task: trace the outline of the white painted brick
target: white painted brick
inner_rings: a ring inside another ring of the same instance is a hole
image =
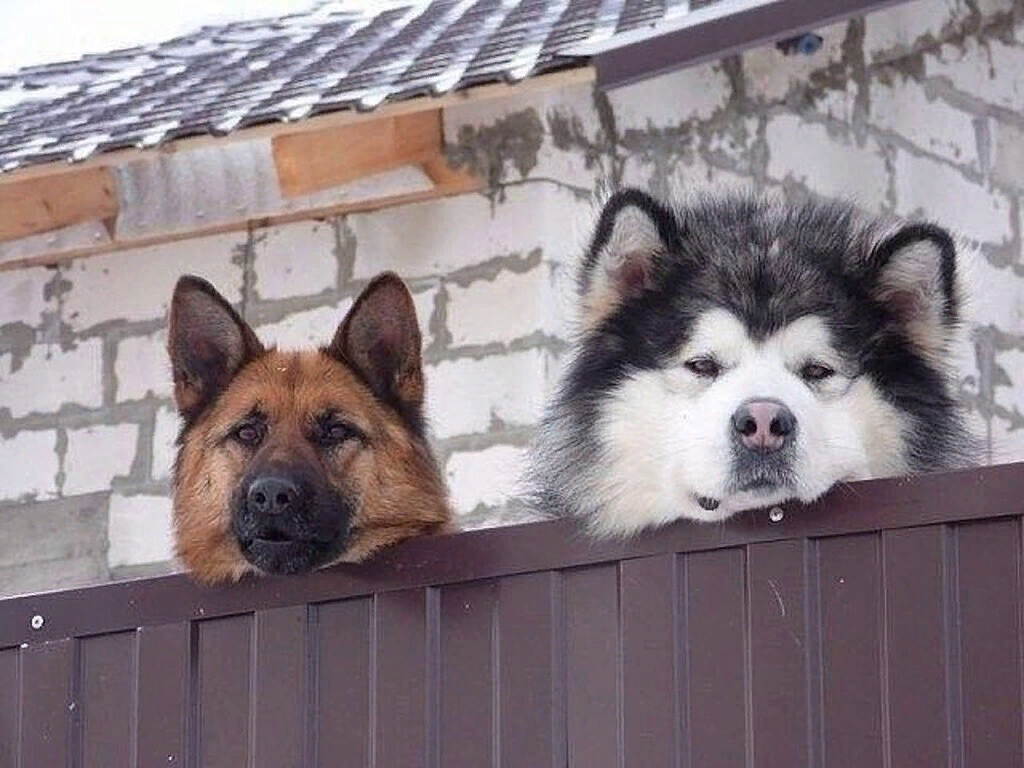
[[[65,297],[64,318],[74,330],[86,329],[103,322],[120,319],[131,321],[155,320],[166,316],[173,288],[178,278],[185,273],[196,274],[209,280],[229,301],[235,303],[241,300],[242,271],[240,266],[231,262],[245,243],[246,233],[231,233],[223,235],[195,239],[76,260],[69,266],[66,276],[73,286]]]
[[[258,326],[255,330],[265,345],[273,344],[283,349],[302,349],[324,345],[330,341],[352,303],[352,299],[345,299],[336,306],[327,306],[296,312],[275,323]]]
[[[527,91],[506,98],[468,101],[443,110],[444,134],[453,148],[468,140],[472,143],[500,132],[506,136],[514,130],[513,126],[532,124],[544,132],[534,158],[525,153],[518,153],[531,162],[533,167],[519,169],[510,156],[505,158],[505,179],[520,180],[525,169],[527,177],[552,179],[586,189],[592,188],[596,169],[589,167],[584,153],[575,146],[569,151],[556,145],[552,129],[553,124],[571,125],[573,131],[582,135],[584,141],[596,142],[601,127],[594,105],[593,89],[591,83],[580,83],[562,88]]]
[[[275,323],[258,326],[256,330],[259,337],[266,345],[274,344],[283,349],[302,349],[321,346],[329,342],[354,302],[353,298],[349,297],[334,305],[296,312]],[[424,346],[428,346],[433,338],[429,328],[429,322],[438,290],[436,286],[423,291],[415,292],[413,296]]]
[[[548,369],[552,362],[549,353],[542,350],[529,350],[478,359],[460,359],[442,362],[426,370],[427,408],[434,436],[440,439],[486,432],[495,420],[509,426],[527,426],[536,423],[541,413],[547,389]]]
[[[115,365],[116,389],[116,398],[118,402],[137,400],[150,396],[169,397],[173,394],[173,385],[170,364],[167,351],[167,338],[166,329],[152,334],[125,338],[118,343]]]
[[[0,500],[14,500],[26,496],[56,496],[56,477],[59,470],[59,464],[56,452],[57,434],[52,430],[31,431],[23,430],[8,438],[0,437],[0,485]]]
[[[113,494],[110,500],[109,539],[108,563],[111,568],[122,566],[167,561],[173,557],[171,518],[171,499],[163,496],[137,495],[129,496]]]
[[[941,38],[942,29],[950,22],[962,20],[970,11],[964,0],[916,0],[866,15],[864,49],[866,58],[872,61],[888,61],[911,52],[922,37]]]
[[[979,255],[969,266],[969,271],[964,271],[968,278],[971,299],[967,306],[966,315],[971,324],[985,326],[992,325],[1014,332],[1024,332],[1024,279],[1015,276],[1009,268],[999,269]]]
[[[632,129],[641,130],[676,126],[690,119],[706,120],[725,105],[731,93],[729,79],[718,62],[686,68],[644,80],[628,86],[611,90],[607,95],[614,110],[616,125],[621,134]]]
[[[453,506],[458,514],[468,514],[480,506],[499,506],[521,493],[522,479],[526,461],[526,450],[518,447],[498,445],[476,452],[456,452],[447,460],[446,471]]]
[[[476,280],[464,287],[454,284],[448,285],[447,326],[452,336],[451,343],[455,346],[507,342],[539,332],[555,336],[559,329],[551,299],[553,287],[550,265],[543,263],[525,273],[501,272],[491,280]]]
[[[40,325],[41,315],[47,311],[53,311],[57,309],[56,301],[47,301],[44,297],[45,285],[55,276],[55,272],[41,268],[31,268],[0,272],[0,327],[10,323],[22,323],[34,327]]]
[[[444,275],[500,255],[515,253],[524,254],[540,246],[546,258],[563,258],[566,251],[572,252],[574,222],[588,205],[577,200],[571,192],[549,184],[539,183],[507,188],[505,201],[494,205],[483,195],[467,195],[349,216],[348,223],[357,241],[353,273],[356,279],[367,279],[388,268],[407,278]]]
[[[782,53],[774,44],[760,46],[745,53],[742,57],[747,96],[771,102],[782,100],[794,84],[805,84],[810,74],[842,60],[842,44],[846,36],[847,22],[841,22],[814,31],[823,38],[821,49],[811,56]]]
[[[90,407],[102,406],[102,348],[100,339],[89,339],[78,343],[74,349],[66,351],[55,345],[35,345],[17,370],[12,370],[13,358],[11,354],[0,355],[0,409],[7,407],[15,418],[29,414],[56,412],[65,402]]]
[[[936,161],[899,151],[895,163],[895,184],[898,214],[913,214],[919,212],[973,240],[998,244],[1009,240],[1012,234],[1009,200],[999,193],[987,190],[968,181],[955,169]]]
[[[947,79],[958,89],[989,103],[1019,111],[1024,107],[1024,46],[1009,46],[993,38],[980,42],[974,38],[967,38],[962,45],[943,45],[938,56],[930,55],[925,57],[927,76]]]
[[[830,135],[823,125],[806,122],[793,115],[779,115],[767,124],[767,138],[770,154],[767,176],[781,181],[787,178],[803,183],[811,190],[823,195],[856,199],[858,204],[870,210],[877,210],[884,204],[889,180],[884,158],[876,144],[870,139],[864,148]]]
[[[255,232],[254,263],[257,294],[264,299],[278,299],[317,294],[335,287],[337,279],[338,265],[335,255],[335,234],[330,222],[302,221],[297,223],[261,230]]]
[[[65,477],[62,494],[68,496],[108,490],[114,477],[129,475],[135,457],[138,441],[138,426],[134,424],[102,425],[67,431],[68,442],[64,465]]]
[[[156,413],[152,449],[152,479],[157,480],[165,480],[170,478],[176,453],[176,447],[175,443],[180,427],[180,421],[176,411],[171,408],[161,408]]]
[[[926,151],[940,156],[958,164],[978,167],[977,140],[972,116],[953,107],[940,99],[928,94],[921,84],[896,75],[890,86],[873,79],[870,88],[871,121],[881,129],[895,132]]]
[[[991,121],[994,149],[993,178],[1009,186],[1024,190],[1024,130],[1004,122]]]

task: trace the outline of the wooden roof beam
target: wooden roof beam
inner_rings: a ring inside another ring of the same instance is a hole
[[[113,232],[119,209],[119,202],[114,171],[108,167],[92,167],[72,170],[46,177],[21,179],[0,186],[0,241],[14,240],[92,221],[102,221],[109,232]]]

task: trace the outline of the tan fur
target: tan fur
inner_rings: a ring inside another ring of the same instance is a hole
[[[182,437],[175,479],[174,522],[176,553],[195,579],[206,584],[234,580],[257,569],[245,559],[231,530],[231,501],[248,468],[279,460],[298,461],[317,470],[318,480],[352,501],[355,511],[345,550],[333,562],[361,562],[385,546],[416,535],[443,530],[452,520],[444,485],[427,443],[414,435],[394,410],[379,400],[358,375],[334,355],[319,350],[283,351],[268,349],[242,365],[225,388]],[[319,451],[309,438],[310,426],[318,413],[333,411],[365,433],[366,441],[350,440],[331,452]],[[267,417],[267,436],[254,451],[229,438],[240,421],[256,408]],[[422,403],[422,379],[407,384],[415,403]],[[188,392],[182,392],[186,406],[193,402]]]

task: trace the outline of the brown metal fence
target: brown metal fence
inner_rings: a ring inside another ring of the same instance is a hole
[[[855,484],[815,507],[790,509],[778,524],[762,513],[722,526],[679,525],[635,540],[595,546],[559,521],[408,542],[366,568],[339,568],[305,577],[267,580],[220,590],[201,590],[179,575],[0,601],[0,765],[5,768],[209,766],[277,768],[288,766],[458,767],[781,766],[1022,766],[1021,528],[1024,464],[916,479]]]

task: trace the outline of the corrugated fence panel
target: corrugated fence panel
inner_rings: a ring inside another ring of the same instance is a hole
[[[80,645],[82,679],[79,700],[82,757],[81,764],[86,768],[131,768],[135,720],[136,638],[134,632],[84,638]]]
[[[687,618],[688,668],[684,678],[688,703],[688,729],[684,724],[684,738],[689,745],[687,765],[697,768],[704,766],[745,766],[747,758],[747,630],[745,619],[746,589],[746,557],[743,549],[726,549],[689,555],[685,558],[686,578],[685,609]]]
[[[304,764],[304,755],[309,676],[309,654],[306,642],[308,612],[306,606],[290,606],[257,612],[255,616],[255,653],[252,726],[254,745],[254,768],[279,768]]]
[[[250,726],[253,655],[253,618],[250,614],[228,618],[207,620],[198,624],[197,679],[198,764],[204,768],[237,768],[248,765],[251,742]]]
[[[832,538],[821,541],[818,548],[821,615],[823,736],[824,742],[823,756],[826,765],[854,768],[883,765],[882,733],[881,596],[880,542],[877,535],[868,535]]]
[[[316,674],[314,706],[315,716],[315,765],[321,768],[335,768],[342,759],[353,768],[368,768],[371,764],[371,655],[374,651],[373,638],[373,598],[365,598],[322,605],[316,610],[315,635],[313,641]]]
[[[434,596],[422,588],[383,594],[376,597],[376,625],[375,766],[426,765],[429,745],[427,727],[432,708],[428,706],[428,603]]]
[[[492,766],[496,747],[496,687],[495,670],[496,620],[498,585],[492,581],[442,588],[440,600],[441,632],[440,642],[441,730],[440,765],[449,768]]]
[[[946,603],[945,532],[941,526],[886,532],[882,533],[882,566],[884,575],[886,659],[887,676],[889,761],[892,766],[915,765],[949,765],[950,737],[948,722],[949,703],[947,697],[949,686],[946,662],[948,648]]]
[[[568,765],[573,768],[616,768],[621,742],[619,710],[619,659],[618,569],[614,564],[568,571],[564,576],[564,599],[567,743]]]
[[[836,503],[785,515],[781,526],[754,517],[722,526],[677,526],[622,542],[593,544],[566,525],[549,523],[412,542],[374,565],[206,590],[178,576],[0,601],[0,768],[420,768],[796,768],[939,766],[993,768],[1024,765],[1022,565],[1024,466],[983,470],[966,480],[957,476],[859,485]]]
[[[675,651],[677,603],[676,559],[673,554],[626,561],[621,564],[620,606],[622,669],[623,751],[627,765],[673,768],[677,755],[678,717]]]
[[[16,766],[19,753],[21,694],[19,649],[15,648],[0,650],[0,766]]]
[[[561,577],[558,573],[543,572],[504,578],[500,585],[498,625],[498,656],[500,747],[502,768],[565,768],[561,657],[562,653]]]
[[[1019,520],[966,524],[959,528],[958,567],[963,710],[964,716],[964,766],[1022,766],[1021,743],[1020,559],[1021,533]]]
[[[73,694],[78,681],[75,656],[76,639],[68,639],[25,648],[21,660],[22,681],[21,734],[21,766],[65,766],[71,764],[72,725],[77,704]]]
[[[803,766],[809,764],[809,735],[807,666],[808,656],[806,577],[806,544],[801,541],[783,541],[750,546],[748,553],[748,574],[750,598],[752,734],[754,764],[758,766]]]
[[[189,622],[139,628],[138,633],[137,753],[139,766],[167,765],[176,768],[185,765],[186,743],[190,709],[188,701],[191,672],[191,641],[192,628]]]

